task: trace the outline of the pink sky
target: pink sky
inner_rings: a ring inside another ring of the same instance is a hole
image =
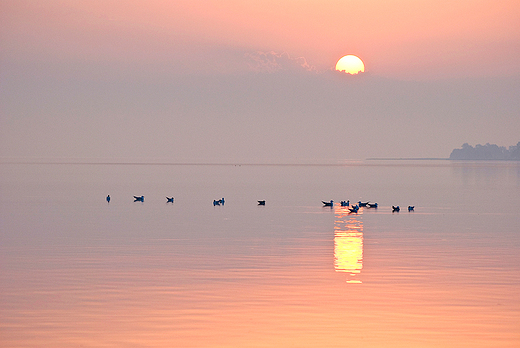
[[[421,79],[520,74],[520,2],[513,0],[420,1],[410,0],[382,1],[300,1],[256,1],[226,0],[194,1],[128,0],[124,5],[119,1],[69,1],[4,1],[2,18],[4,54],[13,59],[79,59],[103,61],[110,60],[124,64],[163,64],[167,62],[185,71],[224,72],[242,68],[237,60],[241,52],[270,51],[287,53],[292,57],[304,57],[308,63],[320,70],[330,69],[343,54],[355,54],[363,58],[370,74],[401,79]]]
[[[226,0],[193,1],[35,0],[7,0],[0,4],[0,158],[140,158],[160,158],[170,161],[279,161],[363,159],[369,157],[446,157],[463,143],[508,146],[517,144],[520,125],[520,2],[516,0],[435,1],[431,0],[359,1],[276,0],[260,1]],[[365,62],[365,73],[357,79],[339,79],[330,72],[341,55],[356,54]],[[351,151],[347,144],[364,144]],[[324,138],[332,146],[323,148]]]

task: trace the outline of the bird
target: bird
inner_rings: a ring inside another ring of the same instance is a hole
[[[223,197],[222,199],[221,197],[220,202],[223,206],[225,202],[224,198]]]
[[[364,202],[359,201],[359,203],[358,201],[359,207],[366,207],[369,203],[369,201],[362,203]]]
[[[110,203],[111,198],[110,195],[107,195],[106,199],[107,203]]]
[[[264,200],[258,200],[258,205],[264,205],[265,206],[266,201]]]
[[[144,196],[133,196],[134,198],[134,202],[144,202]]]
[[[353,205],[353,206],[349,208],[349,212],[352,213],[356,213],[357,215],[359,208],[359,206],[357,205]]]
[[[342,207],[347,206],[349,206],[349,200],[345,201],[341,201],[340,204]]]
[[[219,200],[214,200],[213,203],[214,206],[218,206],[216,205],[220,206],[221,201]]]
[[[378,203],[371,203],[367,204],[367,207],[370,208],[378,208]]]
[[[174,201],[174,197],[167,197],[166,195],[167,203],[173,203]]]
[[[329,202],[322,201],[323,205],[325,206],[332,207],[333,205],[333,200],[332,200]]]
[[[392,206],[392,212],[399,212],[400,211],[400,207],[398,206]]]
[[[414,206],[408,206],[408,210],[409,212],[414,211]]]

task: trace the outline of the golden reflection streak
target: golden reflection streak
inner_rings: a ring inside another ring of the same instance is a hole
[[[335,207],[334,240],[334,267],[337,272],[343,272],[348,273],[347,283],[361,283],[361,281],[352,278],[361,273],[363,265],[363,225],[361,219],[362,207],[357,214],[349,214],[348,207]]]

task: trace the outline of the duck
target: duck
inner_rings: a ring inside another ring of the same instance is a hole
[[[144,196],[133,196],[134,198],[134,202],[144,202]]]
[[[414,211],[414,206],[408,206],[408,210],[409,212]]]
[[[369,203],[369,201],[365,202],[358,201],[360,202],[358,202],[360,208],[361,207],[366,207]]]
[[[265,206],[266,201],[264,200],[258,200],[258,205],[261,205]]]
[[[174,201],[174,197],[167,197],[166,195],[167,203],[173,203]]]
[[[216,205],[220,206],[221,202],[220,200],[214,200],[213,203],[214,206],[218,206]]]
[[[107,195],[106,199],[107,203],[110,203],[111,198],[110,195]]]
[[[367,206],[369,208],[378,208],[378,203],[368,203]]]
[[[341,201],[340,204],[342,207],[349,206],[350,202],[349,204],[349,200],[345,201]]]
[[[350,213],[356,213],[357,215],[359,208],[359,206],[357,205],[355,205],[349,208]]]
[[[329,202],[322,201],[323,205],[326,206],[332,207],[333,205],[333,200],[332,200]]]
[[[398,206],[392,206],[392,212],[399,212],[400,211],[400,207]]]

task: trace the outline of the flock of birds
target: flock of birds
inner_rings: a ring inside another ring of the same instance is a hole
[[[377,209],[378,207],[378,203],[370,203],[370,201],[364,202],[359,201],[354,205],[350,205],[350,201],[348,200],[346,201],[342,201],[340,202],[340,206],[344,207],[348,207],[349,211],[349,213],[355,213],[357,214],[360,208],[360,207],[373,208]],[[332,200],[330,201],[322,201],[323,205],[326,207],[331,207],[331,209],[334,205],[334,201]],[[392,206],[392,212],[397,212],[401,211],[399,206]],[[408,211],[410,212],[414,211],[414,206],[408,206]]]
[[[351,206],[349,200],[345,201],[341,201],[340,204],[341,207],[348,207],[350,213],[358,213],[360,207],[373,208],[378,209],[378,203],[370,203],[370,201],[364,202],[358,201],[357,204]],[[213,200],[213,205],[216,206],[224,205],[226,199],[222,198],[218,200]],[[325,207],[334,207],[334,200],[329,201],[321,201]],[[144,202],[144,196],[133,196],[135,202]],[[400,206],[392,206],[392,212],[400,212]],[[166,196],[167,203],[174,203],[174,197],[170,197]],[[265,206],[266,202],[265,200],[258,200],[258,205]],[[408,206],[408,212],[414,211],[414,206]],[[107,203],[110,203],[111,198],[108,194],[106,198]]]
[[[224,205],[225,204],[225,200],[226,199],[222,198],[218,200],[213,200],[213,205],[216,206]],[[144,196],[133,196],[134,200],[134,202],[144,202]],[[174,197],[170,197],[166,196],[167,203],[173,203],[174,201]],[[265,205],[266,200],[259,200],[257,205]],[[107,195],[106,199],[107,203],[110,203],[111,199],[110,195]]]

